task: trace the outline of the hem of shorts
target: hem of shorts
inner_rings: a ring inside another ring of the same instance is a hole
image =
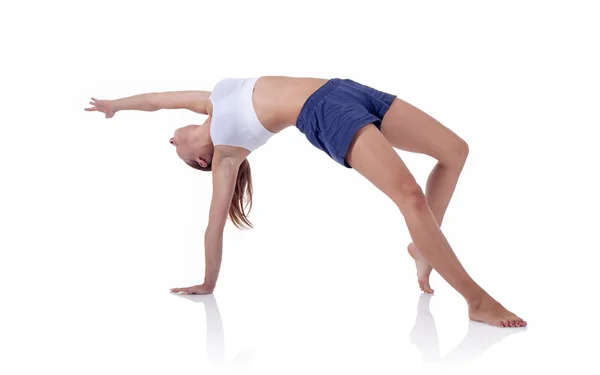
[[[341,151],[341,155],[336,155],[333,159],[340,164],[348,169],[352,169],[346,158],[347,154],[354,139],[359,130],[370,124],[374,124],[380,131],[381,124],[381,120],[375,116],[373,117],[369,117],[355,123],[352,130],[344,140],[342,144]]]

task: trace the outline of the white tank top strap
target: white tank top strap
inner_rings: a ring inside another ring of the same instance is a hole
[[[253,105],[252,96],[258,77],[254,78],[230,78],[219,81],[215,86],[209,98],[213,105],[210,133],[214,145],[225,145],[241,147],[253,151],[267,142],[274,134],[264,127],[259,120]]]

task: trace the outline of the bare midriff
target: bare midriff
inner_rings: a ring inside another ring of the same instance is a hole
[[[262,125],[268,130],[273,133],[277,133],[290,126],[296,126],[298,117],[304,104],[311,95],[328,81],[328,79],[314,78],[302,78],[279,76],[265,76],[259,78],[255,85],[252,99],[254,108],[257,116]],[[207,105],[208,123],[212,116],[213,106],[211,101],[207,99]]]
[[[295,126],[299,115],[302,108],[307,99],[318,89],[328,81],[327,79],[311,78],[299,78],[279,76],[266,76],[260,78],[256,83],[253,95],[253,102],[256,113],[259,120],[270,132],[277,133],[290,126]]]

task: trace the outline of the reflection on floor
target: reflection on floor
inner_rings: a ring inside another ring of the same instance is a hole
[[[423,294],[419,299],[415,324],[409,336],[410,341],[419,349],[424,365],[429,366],[466,366],[494,345],[498,343],[504,338],[512,334],[526,331],[528,327],[512,328],[504,328],[494,327],[481,323],[470,321],[468,331],[466,335],[463,339],[452,351],[442,358],[440,352],[439,339],[434,318],[430,310],[430,302],[433,295]]]
[[[427,367],[446,367],[467,366],[483,353],[509,335],[526,331],[527,327],[519,328],[498,328],[475,322],[470,321],[468,331],[462,341],[445,356],[441,356],[438,334],[435,321],[430,309],[431,295],[422,294],[418,302],[415,324],[409,335],[409,341],[419,349],[423,364]],[[252,370],[255,359],[255,354],[253,349],[241,351],[232,360],[226,360],[224,329],[216,298],[212,295],[181,295],[179,296],[194,302],[203,304],[205,309],[206,325],[206,344],[207,356],[211,370],[215,373],[224,373],[230,370]]]
[[[254,360],[254,352],[251,348],[238,353],[232,360],[226,361],[225,348],[224,328],[217,302],[213,294],[208,295],[179,295],[182,297],[197,303],[202,303],[205,309],[206,325],[206,347],[210,369],[216,373],[221,373],[230,367],[247,370],[252,368]]]

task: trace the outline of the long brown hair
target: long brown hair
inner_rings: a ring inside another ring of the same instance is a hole
[[[252,206],[253,189],[250,164],[248,160],[244,159],[239,168],[236,181],[234,192],[229,210],[229,218],[236,227],[240,229],[248,229],[253,227],[252,223],[249,221],[248,216]],[[196,169],[204,171],[211,171],[213,166],[202,167],[195,162],[190,162],[186,161],[186,164]]]

